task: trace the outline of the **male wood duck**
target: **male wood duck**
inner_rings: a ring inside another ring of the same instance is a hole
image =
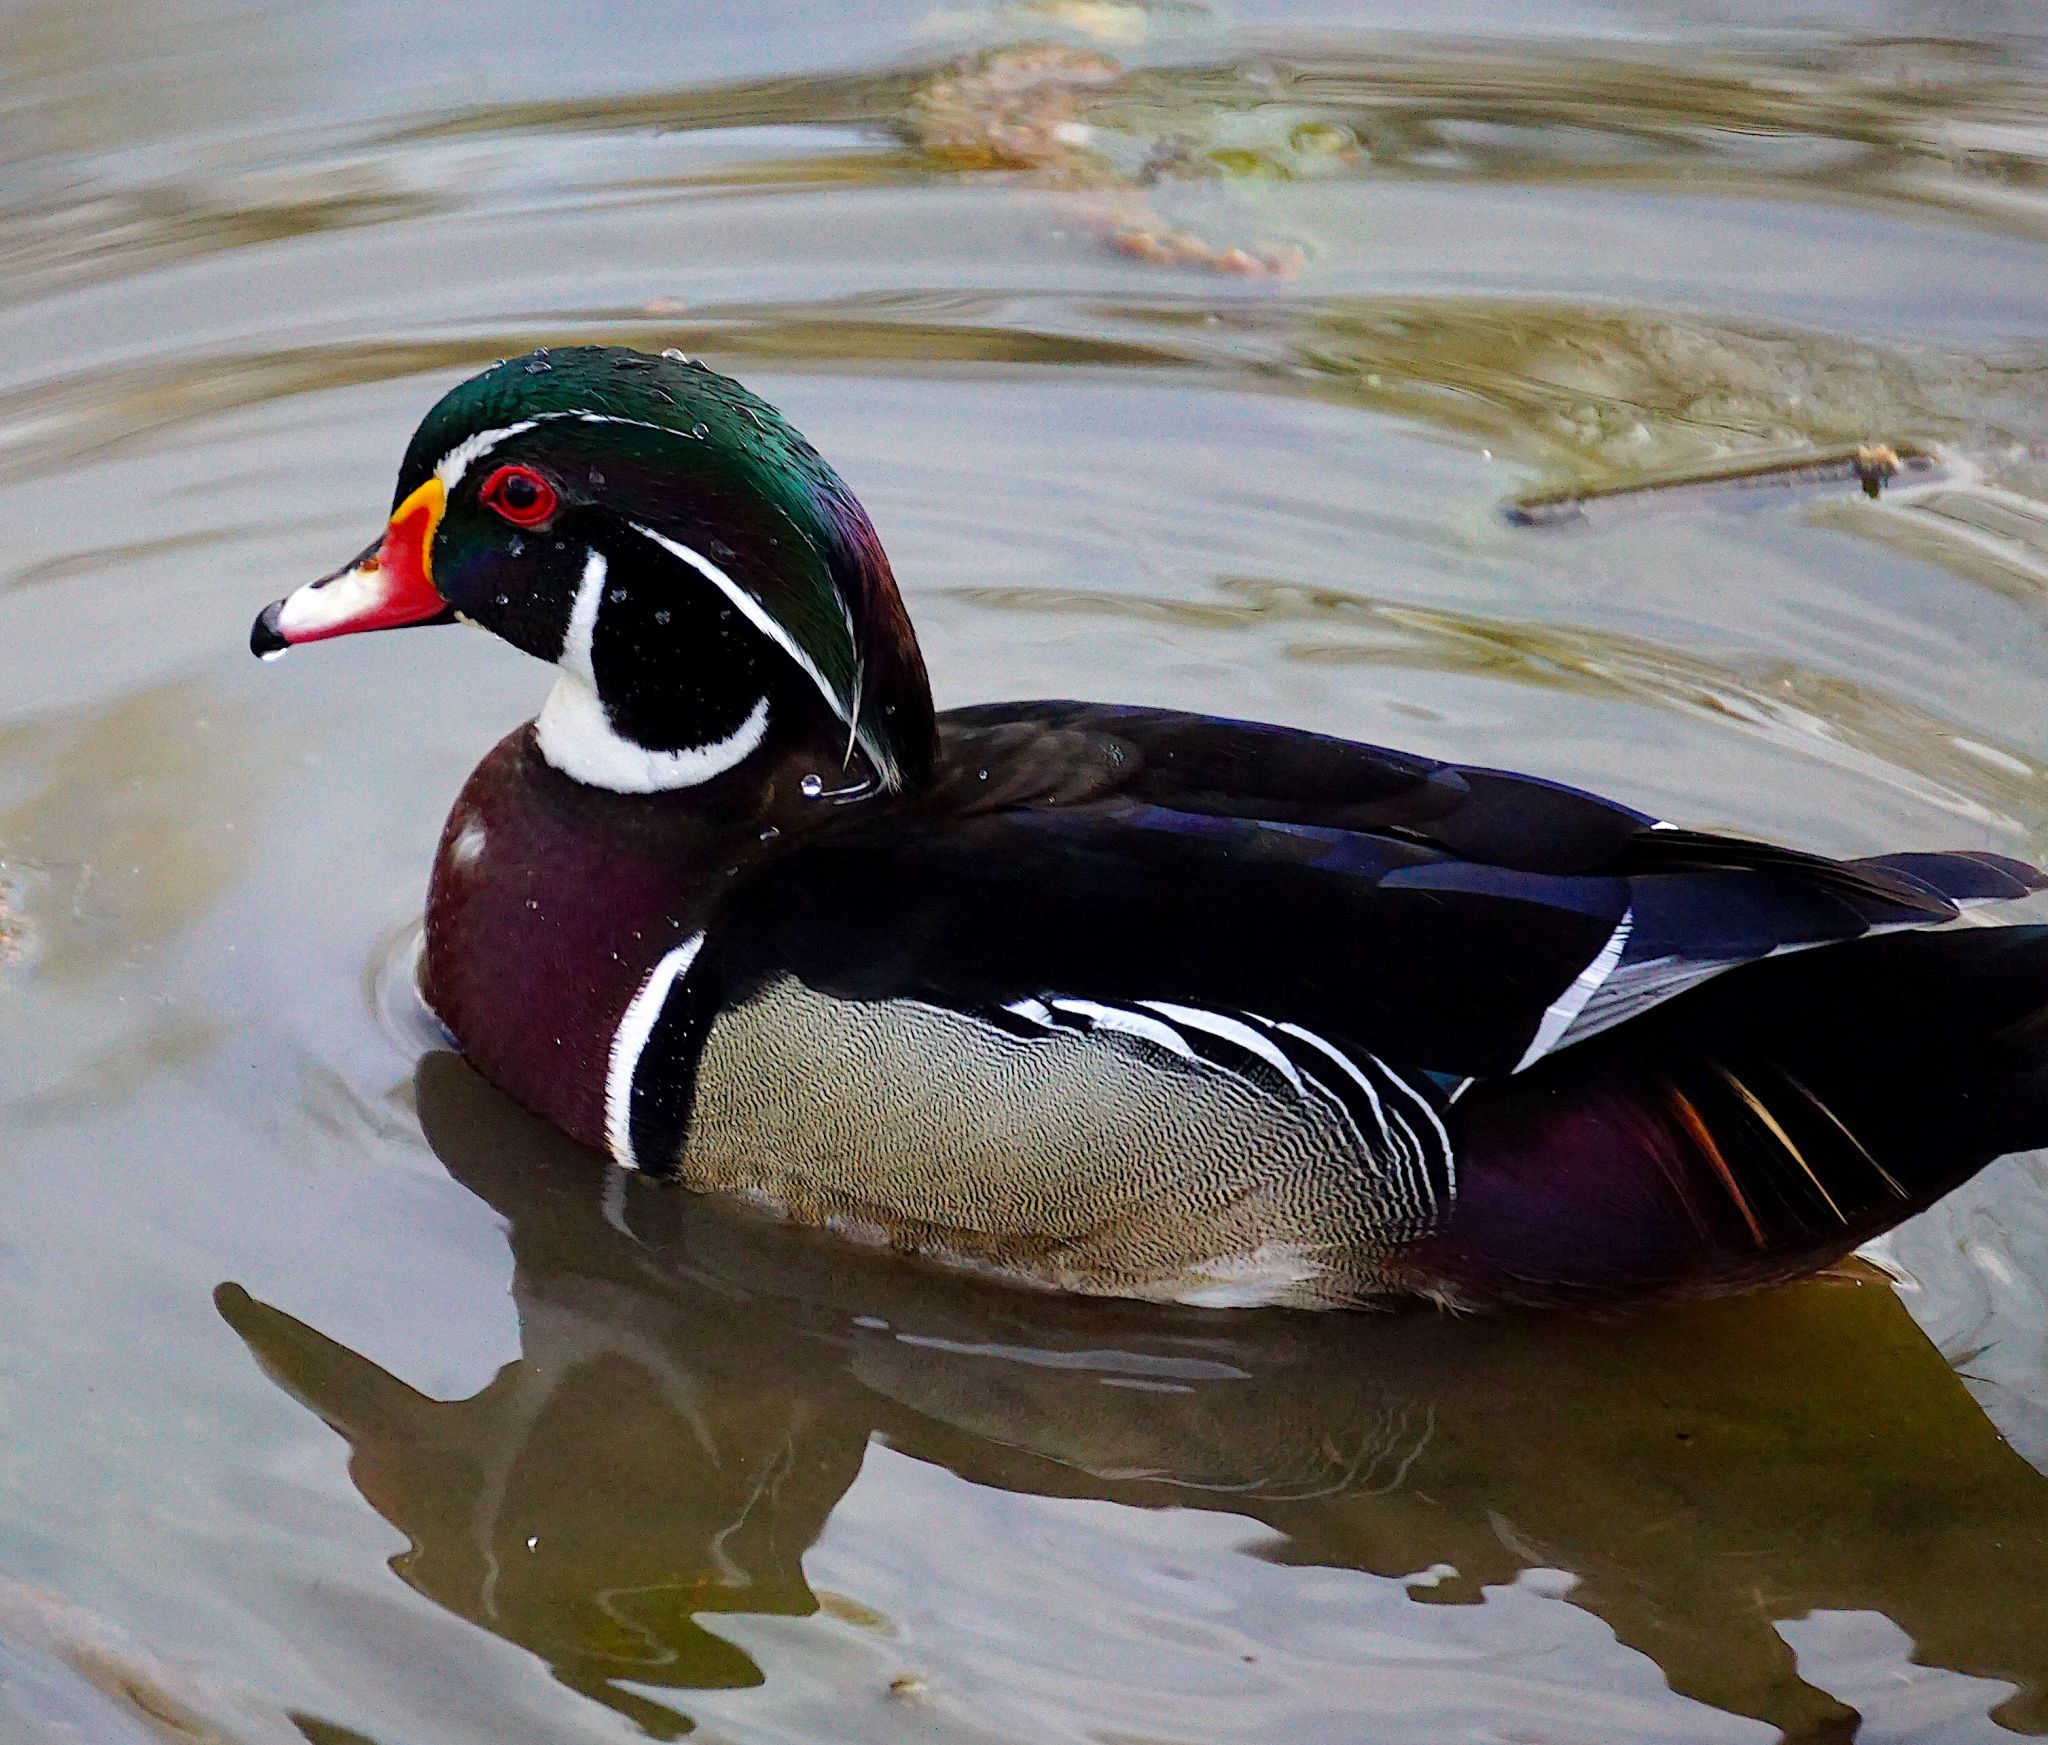
[[[934,711],[920,654],[876,531],[841,479],[764,400],[682,355],[593,346],[511,359],[455,387],[425,416],[405,456],[387,529],[351,563],[265,609],[251,637],[255,652],[401,624],[476,623],[559,669],[540,714],[489,752],[454,804],[431,877],[421,991],[487,1078],[614,1162],[899,1249],[1041,1287],[1217,1306],[1338,1306],[1409,1293],[1451,1304],[1588,1302],[1725,1292],[1815,1269],[1916,1211],[1998,1155],[2048,1143],[2048,926],[1940,928],[1965,905],[2048,888],[2035,868],[1983,852],[1899,854],[1849,861],[1685,829],[1546,779],[1416,757],[1301,731],[1143,707],[1056,700]]]

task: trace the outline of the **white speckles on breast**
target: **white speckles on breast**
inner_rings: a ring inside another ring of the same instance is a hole
[[[466,870],[474,866],[483,854],[487,841],[487,833],[480,820],[473,816],[463,824],[450,845],[449,862],[455,868]]]

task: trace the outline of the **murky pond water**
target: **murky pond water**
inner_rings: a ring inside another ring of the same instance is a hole
[[[2048,1723],[2048,1166],[2012,1159],[1885,1244],[1897,1274],[1616,1321],[1180,1314],[1038,1300],[927,1274],[654,1189],[608,1197],[597,1162],[534,1126],[438,1047],[406,980],[434,833],[471,762],[538,702],[545,675],[479,636],[379,637],[260,670],[243,648],[252,608],[361,545],[420,410],[458,374],[525,345],[595,339],[696,350],[782,403],[860,491],[896,558],[943,700],[1086,694],[1254,715],[1582,781],[1663,814],[1848,852],[1949,844],[2048,853],[2048,42],[2023,4],[1541,5],[1125,4],[502,8],[26,0],[0,15],[0,851],[0,1736],[417,1742],[679,1736],[752,1741],[1983,1740]],[[1859,441],[1930,446],[1941,477],[1870,503],[1849,488],[1778,492],[1527,530],[1500,513],[1515,494]]]

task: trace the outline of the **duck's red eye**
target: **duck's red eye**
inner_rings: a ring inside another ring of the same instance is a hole
[[[506,520],[519,527],[534,527],[546,521],[556,512],[559,499],[554,487],[537,471],[524,465],[507,465],[497,469],[482,483],[480,499]]]

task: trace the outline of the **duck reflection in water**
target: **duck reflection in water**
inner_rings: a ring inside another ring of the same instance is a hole
[[[1677,1692],[1809,1738],[1849,1737],[1855,1714],[1801,1679],[1775,1623],[1822,1609],[1882,1612],[1914,1638],[1916,1660],[2018,1686],[1994,1715],[2004,1725],[2048,1733],[2048,1633],[2025,1602],[2048,1565],[2048,1482],[2008,1449],[1887,1287],[1834,1280],[1597,1323],[1560,1316],[1219,1314],[1028,1294],[914,1267],[698,1198],[631,1182],[623,1205],[604,1206],[586,1153],[511,1106],[451,1053],[423,1059],[415,1085],[426,1136],[452,1174],[509,1220],[522,1353],[472,1399],[438,1403],[233,1284],[220,1288],[220,1309],[271,1377],[346,1438],[361,1495],[411,1542],[392,1566],[420,1594],[540,1656],[562,1682],[667,1737],[691,1723],[647,1691],[731,1688],[761,1681],[753,1661],[701,1620],[723,1613],[807,1615],[818,1609],[801,1562],[857,1474],[871,1437],[985,1487],[1146,1507],[1215,1508],[1280,1534],[1279,1561],[1400,1576],[1448,1565],[1456,1576],[1412,1591],[1418,1603],[1464,1602],[1538,1564],[1574,1573],[1570,1597],[1659,1664]]]

